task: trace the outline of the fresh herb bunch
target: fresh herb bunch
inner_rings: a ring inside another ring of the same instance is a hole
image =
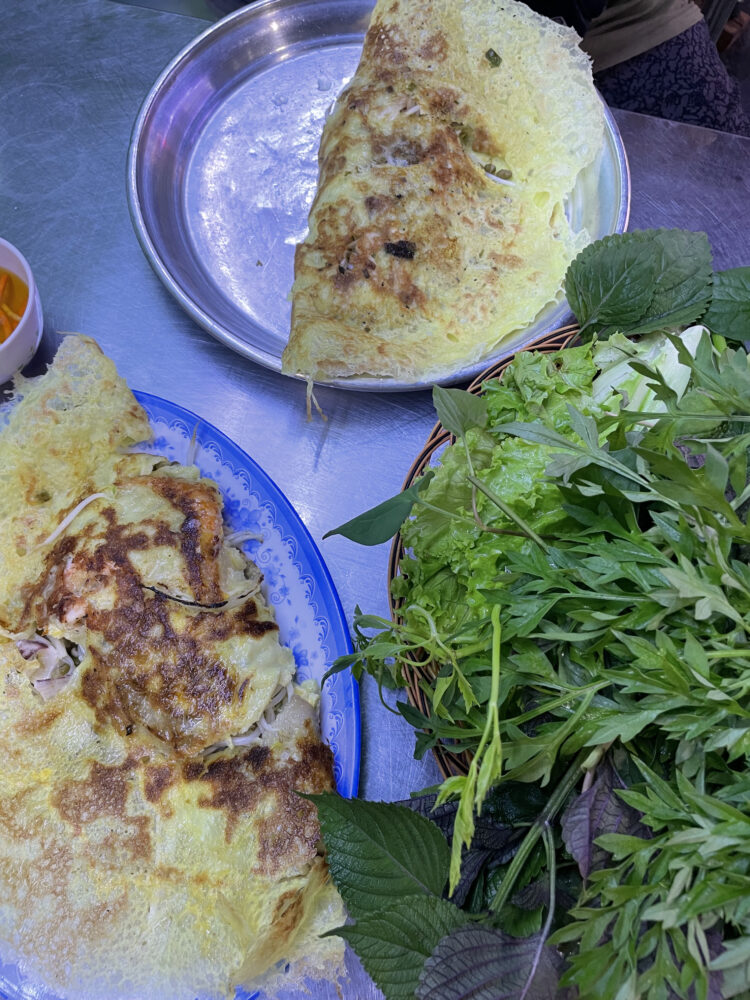
[[[398,706],[417,731],[417,754],[439,742],[474,755],[469,774],[446,779],[432,805],[453,811],[447,902],[437,873],[417,891],[440,902],[412,907],[421,958],[404,994],[366,953],[383,915],[370,894],[367,913],[342,890],[357,925],[345,932],[388,997],[476,998],[570,996],[621,1000],[750,996],[750,781],[746,773],[750,741],[750,593],[747,454],[750,443],[750,369],[745,351],[730,349],[722,337],[694,330],[680,338],[666,333],[632,344],[620,335],[552,355],[521,354],[481,398],[456,390],[435,390],[437,415],[458,440],[440,456],[440,466],[398,497],[337,530],[361,541],[378,541],[412,511],[400,531],[408,553],[394,587],[402,601],[399,622],[356,614],[357,651],[334,666],[372,673],[382,683],[401,687],[415,657],[435,670],[425,685],[429,711]],[[660,324],[721,316],[712,329],[750,337],[746,303],[733,312],[721,290],[742,288],[748,268],[712,276],[701,259],[678,280],[669,262],[669,239],[661,231],[649,238],[637,233],[616,258],[608,240],[575,276],[579,307],[600,337],[627,326],[612,305],[611,282],[625,289],[631,324],[642,334]],[[539,807],[533,821],[505,823],[504,859],[491,850],[477,866],[476,841],[488,814],[521,786]],[[347,826],[320,814],[336,884],[340,884],[335,830]],[[652,260],[654,245],[665,262],[650,293],[637,288]],[[398,980],[401,959],[384,945],[384,960]],[[673,239],[684,258],[697,243],[690,234]]]

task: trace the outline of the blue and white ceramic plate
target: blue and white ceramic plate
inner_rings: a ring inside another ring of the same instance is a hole
[[[351,643],[344,613],[326,565],[300,517],[278,487],[246,453],[219,430],[187,410],[149,393],[134,393],[146,411],[154,431],[154,440],[143,449],[178,462],[193,462],[205,476],[217,482],[224,498],[226,523],[231,531],[251,531],[262,539],[245,542],[244,549],[264,574],[263,590],[276,615],[282,641],[294,651],[298,680],[320,680],[335,658],[351,652]],[[336,790],[347,798],[357,794],[360,759],[360,722],[358,686],[348,671],[337,673],[321,686],[321,720],[323,737],[333,750]],[[51,991],[20,979],[17,967],[0,965],[0,996],[9,1000],[58,1000]],[[236,1000],[253,1000],[248,993],[238,990]]]

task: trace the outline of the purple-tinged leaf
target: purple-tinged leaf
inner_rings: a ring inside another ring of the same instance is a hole
[[[513,895],[511,902],[516,906],[526,910],[535,910],[549,905],[550,897],[550,887],[548,875],[545,873],[543,877],[525,886]]]
[[[526,830],[499,823],[491,809],[484,809],[481,815],[475,816],[475,831],[470,847],[462,852],[460,880],[451,896],[452,902],[459,906],[463,905],[475,880],[486,865],[496,866],[510,861]],[[454,821],[458,803],[454,801],[444,803],[434,809],[436,794],[428,794],[400,802],[435,823],[450,843],[452,839]]]
[[[467,925],[456,930],[442,939],[426,962],[415,994],[418,1000],[559,1000],[558,983],[564,960],[554,948],[543,942],[540,934],[524,939],[512,938],[496,928]]]
[[[416,895],[394,900],[386,910],[370,913],[353,923],[328,932],[344,938],[354,949],[365,969],[389,1000],[412,1000],[423,963],[445,937],[469,919],[464,912],[443,899],[421,895]]]
[[[460,878],[450,898],[458,906],[464,906],[472,886],[480,874],[483,868],[488,864],[492,857],[492,851],[469,849],[464,848],[462,852]]]
[[[595,843],[596,839],[604,834],[617,833],[648,838],[649,832],[640,821],[640,814],[628,805],[616,794],[617,790],[625,787],[607,759],[598,766],[594,783],[568,806],[561,818],[562,837],[568,851],[577,863],[583,879],[588,878],[591,871],[608,866],[610,854]]]
[[[727,977],[717,970],[710,969],[708,976],[708,987],[707,1000],[725,1000],[729,995],[729,989],[725,989],[725,979],[727,979],[726,986],[730,987]],[[722,936],[715,927],[705,932],[710,958],[714,961],[719,957],[723,947]],[[747,979],[745,985],[747,986]]]

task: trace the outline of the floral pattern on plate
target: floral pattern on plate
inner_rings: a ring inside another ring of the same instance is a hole
[[[260,537],[244,542],[245,551],[264,573],[263,592],[277,617],[282,641],[293,651],[299,680],[321,679],[335,658],[351,651],[351,643],[343,610],[324,561],[298,514],[274,482],[239,446],[210,424],[177,405],[150,394],[136,392],[136,396],[145,409],[154,430],[154,439],[144,449],[182,463],[193,462],[203,475],[217,482],[224,499],[225,520],[230,531],[249,531]],[[358,686],[349,673],[342,672],[325,681],[321,694],[321,730],[334,755],[334,772],[338,791],[347,797],[357,794],[360,742]]]

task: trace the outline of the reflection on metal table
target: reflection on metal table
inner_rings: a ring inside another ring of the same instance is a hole
[[[349,620],[356,604],[373,613],[387,614],[387,545],[363,549],[338,536],[321,542],[323,533],[397,491],[435,421],[429,392],[363,394],[322,387],[317,394],[328,419],[306,423],[303,384],[261,367],[216,341],[183,312],[150,268],[131,226],[126,193],[126,158],[133,123],[145,97],[164,66],[207,25],[203,19],[104,0],[8,0],[0,48],[0,87],[9,110],[0,123],[0,234],[23,250],[36,274],[46,321],[42,352],[49,352],[56,331],[78,330],[96,337],[132,387],[170,399],[209,420],[247,451],[277,483],[301,515],[326,560]],[[631,167],[631,227],[676,226],[708,232],[718,269],[750,263],[750,139],[615,111]],[[381,705],[375,685],[366,681],[362,688],[363,729],[361,794],[372,799],[396,800],[439,779],[433,760],[414,761],[410,727]],[[360,977],[347,994],[363,1000],[378,993]]]

